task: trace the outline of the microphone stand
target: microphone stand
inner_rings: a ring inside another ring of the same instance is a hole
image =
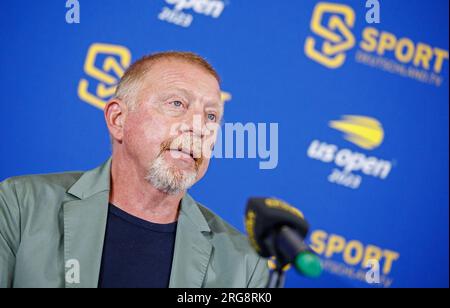
[[[277,261],[274,262],[275,267],[274,269],[270,271],[270,274],[267,286],[266,288],[284,288],[286,275],[286,271],[283,270],[283,266]]]

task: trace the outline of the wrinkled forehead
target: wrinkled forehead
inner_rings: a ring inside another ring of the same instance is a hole
[[[158,93],[174,91],[178,91],[182,94],[188,94],[191,96],[195,96],[196,99],[201,99],[207,101],[215,101],[220,104],[221,100],[220,97],[221,95],[219,83],[215,77],[205,69],[196,64],[178,60],[168,60],[164,59],[152,64],[146,73],[143,82],[142,89],[150,89]]]

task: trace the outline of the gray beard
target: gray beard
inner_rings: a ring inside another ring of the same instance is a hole
[[[151,165],[148,170],[147,175],[145,178],[149,183],[159,190],[170,195],[175,195],[187,190],[192,187],[195,183],[197,175],[197,171],[189,171],[181,170],[176,167],[172,166],[166,162],[161,154]]]

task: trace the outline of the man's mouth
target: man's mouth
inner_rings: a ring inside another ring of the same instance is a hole
[[[179,156],[177,155],[184,157],[189,158],[189,157],[196,162],[200,159],[199,158],[194,156],[194,154],[192,150],[190,151],[188,151],[184,149],[179,148],[177,149],[169,149],[170,152],[178,153],[175,155]]]
[[[200,149],[193,145],[189,146],[185,143],[168,141],[161,144],[161,152],[168,151],[173,158],[182,160],[186,162],[193,162],[196,169],[198,171],[200,167],[203,163],[204,158]]]

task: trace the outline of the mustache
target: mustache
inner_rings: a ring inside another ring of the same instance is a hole
[[[194,160],[196,169],[197,171],[204,161],[204,156],[202,150],[202,144],[201,139],[192,135],[180,135],[180,136],[167,140],[161,143],[160,148],[160,156],[166,151],[173,150],[178,150],[186,152],[191,154],[191,155]]]

